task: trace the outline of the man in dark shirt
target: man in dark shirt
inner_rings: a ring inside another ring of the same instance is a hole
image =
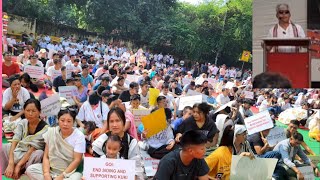
[[[139,87],[138,83],[134,82],[131,82],[129,86],[129,90],[126,90],[121,93],[118,99],[119,99],[123,102],[128,102],[130,101],[130,97],[135,94],[138,94],[139,88]]]
[[[63,75],[60,75],[53,80],[53,83],[54,91],[59,92],[59,91],[58,87],[61,86],[66,86],[66,79],[67,81],[66,74],[66,68],[64,65],[61,69],[61,74]]]
[[[182,149],[180,150],[173,151],[164,156],[161,160],[159,164],[158,169],[154,177],[154,180],[193,180],[197,178],[200,180],[208,180],[208,176],[209,168],[203,158],[205,154],[206,150],[205,145],[207,141],[207,137],[200,132],[191,130],[183,134],[181,138],[181,142]]]

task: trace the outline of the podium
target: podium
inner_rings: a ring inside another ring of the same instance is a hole
[[[263,72],[276,72],[280,73],[288,78],[291,82],[293,88],[307,88],[311,87],[311,58],[309,50],[310,42],[310,38],[293,38],[289,39],[277,38],[267,38],[263,40],[263,49],[264,53],[263,62]]]

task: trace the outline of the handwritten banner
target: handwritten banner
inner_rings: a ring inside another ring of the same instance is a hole
[[[112,159],[102,158],[98,158],[84,157],[84,168],[85,166],[83,173],[85,179],[88,180],[103,180],[107,179],[112,180],[124,179],[129,180],[134,180],[135,178],[135,162],[134,160]]]
[[[76,95],[78,90],[76,86],[60,86],[59,88],[58,86],[59,92],[60,97],[62,97],[66,98],[68,103],[71,105],[75,105],[75,103],[72,97]]]
[[[60,98],[59,94],[55,94],[45,99],[40,102],[41,104],[41,110],[42,114],[47,115],[45,116],[57,115],[59,112],[61,107]]]
[[[268,111],[267,110],[262,112],[261,112],[253,116],[249,117],[244,120],[245,122],[246,127],[249,135],[253,134],[257,132],[260,132],[264,130],[269,129],[273,127],[273,122]]]
[[[134,109],[133,108],[132,113],[134,116],[134,121],[137,128],[141,123],[141,118],[150,114],[151,110],[140,110]]]
[[[276,128],[271,129],[268,136],[266,137],[270,146],[272,146],[276,145],[281,141],[286,139],[286,135],[284,129],[279,127],[274,127]]]
[[[157,171],[160,160],[150,157],[150,155],[145,151],[140,150],[142,151],[140,151],[144,162],[144,166],[146,174],[149,177],[153,177]]]
[[[61,71],[59,70],[53,70],[51,79],[53,83],[53,80],[57,77],[61,75]]]
[[[203,96],[201,95],[193,95],[195,96],[190,96],[180,97],[179,106],[178,110],[182,110],[185,108],[183,107],[190,106],[192,107],[194,104],[199,103],[201,103],[203,100]]]
[[[35,78],[40,79],[44,74],[44,67],[40,67],[36,66],[35,66],[28,65],[24,66],[24,72],[30,74],[28,75],[32,78]]]
[[[230,180],[249,180],[247,179],[256,180],[268,180],[272,179],[272,175],[273,173],[278,160],[273,158],[256,158],[252,160],[248,157],[240,156],[234,156],[233,154],[232,159],[230,175]]]
[[[67,79],[71,79],[72,77],[72,75],[73,69],[71,65],[67,65],[66,68],[66,77]]]

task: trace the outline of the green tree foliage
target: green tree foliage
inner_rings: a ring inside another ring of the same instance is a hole
[[[207,0],[203,3],[197,6],[186,3],[182,3],[176,0],[3,0],[3,7],[4,11],[14,14],[67,25],[101,33],[107,37],[119,40],[124,40],[133,42],[138,47],[145,46],[156,52],[170,53],[181,59],[187,59],[214,63],[216,57],[218,54],[218,64],[224,63],[228,65],[236,64],[241,67],[242,62],[238,62],[238,55],[244,50],[252,51],[252,0],[229,0],[227,4],[222,0]]]

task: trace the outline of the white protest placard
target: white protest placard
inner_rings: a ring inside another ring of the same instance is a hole
[[[126,80],[128,80],[130,82],[138,82],[139,76],[137,75],[130,75],[128,74],[126,78]]]
[[[76,86],[60,86],[58,87],[59,91],[59,96],[62,97],[66,98],[68,103],[71,105],[75,105],[75,103],[72,97],[76,95],[77,94],[77,90],[78,90]]]
[[[268,180],[272,179],[272,175],[276,166],[278,159],[272,158],[256,158],[252,160],[248,157],[242,156],[234,156],[233,154],[232,159],[230,175],[230,180]]]
[[[144,110],[134,109],[133,108],[132,113],[134,116],[134,121],[137,128],[141,123],[141,118],[150,114],[151,110],[148,109]]]
[[[44,74],[44,67],[40,67],[36,66],[27,65],[25,66],[24,67],[24,72],[30,74],[28,75],[32,78],[37,78],[37,79],[41,78]]]
[[[51,76],[52,83],[54,79],[62,74],[61,71],[62,70],[53,70],[52,73],[52,78]]]
[[[187,96],[191,96],[202,95],[202,102],[207,102],[207,100],[208,96],[199,92],[189,89],[186,95]]]
[[[203,77],[199,77],[195,82],[196,85],[202,85],[205,80]]]
[[[273,122],[268,111],[268,110],[261,112],[245,119],[244,120],[249,135],[253,134],[257,132],[260,132],[264,130],[269,129],[273,127]]]
[[[150,155],[145,151],[140,150],[142,151],[140,151],[144,162],[144,166],[146,174],[149,177],[153,177],[155,174],[158,168],[158,167],[160,160],[150,157]]]
[[[130,180],[134,180],[135,178],[135,161],[133,160],[116,159],[100,158],[84,157],[84,167],[83,175],[86,180],[106,180],[104,179],[115,180],[123,179]]]
[[[179,106],[178,110],[182,110],[187,106],[191,106],[191,108],[194,104],[203,102],[203,96],[201,95],[194,95],[192,96],[188,96],[180,97]]]
[[[45,99],[40,102],[41,104],[41,112],[47,116],[53,115],[57,115],[59,112],[61,107],[60,98],[59,94],[55,94]]]
[[[228,89],[232,89],[235,85],[235,83],[229,81],[229,82],[226,83],[224,87],[224,88]]]
[[[276,145],[281,141],[287,139],[286,136],[285,130],[284,129],[279,127],[276,127],[271,129],[268,136],[266,137],[270,146],[272,146]]]
[[[313,170],[314,169],[310,166],[304,166],[302,167],[298,167],[299,171],[300,170],[304,177],[304,180],[314,180],[315,178]]]
[[[182,83],[184,86],[190,84],[192,80],[191,78],[182,78]]]
[[[245,98],[250,99],[254,99],[254,93],[250,91],[243,91],[243,92],[245,96]]]

